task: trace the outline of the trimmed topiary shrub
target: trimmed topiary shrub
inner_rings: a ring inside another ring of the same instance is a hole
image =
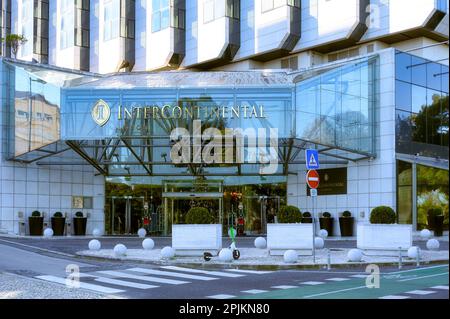
[[[58,218],[62,218],[63,216],[64,215],[60,212],[55,212],[53,216],[53,217]]]
[[[311,216],[311,213],[309,212],[304,212],[303,215],[303,217],[308,218],[312,217]]]
[[[342,213],[342,217],[348,218],[351,217],[351,212],[349,211],[345,211]]]
[[[386,206],[378,206],[373,209],[370,216],[370,223],[373,224],[394,224],[396,221],[396,214],[394,210],[390,207]]]
[[[282,206],[280,209],[278,216],[278,222],[281,223],[300,223],[302,218],[302,215],[298,207],[292,206]]]
[[[432,208],[428,210],[427,215],[430,216],[439,216],[443,215],[443,210],[440,208]]]
[[[75,217],[80,218],[84,217],[83,216],[83,213],[80,211],[79,211],[75,213]]]
[[[41,213],[38,211],[33,211],[31,215],[33,217],[41,217]]]
[[[215,222],[215,217],[206,208],[202,207],[192,207],[188,212],[185,217],[185,220],[186,224],[214,224]]]
[[[322,215],[323,218],[331,218],[331,214],[328,212],[324,212]]]

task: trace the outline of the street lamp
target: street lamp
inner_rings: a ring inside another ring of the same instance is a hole
[[[28,152],[32,151],[31,150],[31,144],[32,126],[32,82],[37,82],[43,84],[44,84],[48,83],[41,79],[34,79],[30,77],[29,78],[29,105],[28,109],[29,119],[29,123],[28,142]]]

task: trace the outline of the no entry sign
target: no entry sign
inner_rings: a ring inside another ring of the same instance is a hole
[[[306,181],[308,185],[311,189],[317,189],[319,185],[319,175],[317,171],[315,170],[309,170],[306,176]]]

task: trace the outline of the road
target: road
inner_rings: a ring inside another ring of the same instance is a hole
[[[295,299],[299,298],[312,299],[363,299],[367,298],[410,299],[448,299],[448,265],[437,265],[420,268],[405,268],[400,271],[394,267],[381,268],[380,287],[370,289],[365,286],[367,275],[364,268],[321,270],[293,270],[259,271],[238,270],[231,268],[225,269],[187,268],[130,262],[96,260],[77,257],[73,255],[74,249],[84,249],[86,243],[80,239],[72,240],[70,245],[62,240],[32,240],[0,238],[0,284],[2,279],[1,273],[8,274],[8,285],[0,285],[0,295],[12,298],[21,297],[11,293],[14,275],[21,280],[30,280],[30,286],[34,286],[38,283],[51,285],[47,288],[41,288],[39,292],[30,298],[59,298],[46,292],[45,289],[54,290],[58,286],[68,299],[73,291],[73,298],[87,298],[188,299]],[[68,288],[66,284],[67,273],[65,268],[70,265],[79,267],[80,289]],[[131,246],[140,242],[138,238],[131,238],[125,243]],[[114,243],[106,241],[107,246]]]

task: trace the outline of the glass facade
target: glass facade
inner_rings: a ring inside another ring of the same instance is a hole
[[[396,149],[398,153],[448,159],[449,133],[449,73],[448,66],[426,60],[422,58],[401,52],[396,52]]]
[[[357,150],[364,153],[373,154],[374,150],[374,127],[375,105],[377,97],[377,77],[376,68],[377,60],[376,58],[348,64],[301,82],[297,84],[296,109],[296,137],[324,145],[333,145],[343,149]]]

